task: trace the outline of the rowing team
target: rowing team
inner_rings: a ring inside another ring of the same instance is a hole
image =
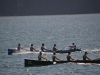
[[[41,50],[43,52],[48,51],[52,51],[50,50],[45,48],[44,43],[42,43]],[[39,50],[36,50],[33,45],[34,44],[31,44],[30,48],[30,52],[31,51],[39,52]],[[73,42],[71,46],[70,47],[69,45],[70,49],[76,50],[77,49],[75,44]],[[62,51],[60,50],[56,47],[56,44],[54,44],[53,49],[53,51]],[[19,52],[21,48],[22,49],[27,50],[23,48],[22,48],[20,44],[19,43],[17,49]]]
[[[56,56],[56,52],[53,52],[52,59],[53,62],[60,61],[64,61],[61,59]],[[71,57],[71,52],[69,50],[67,57],[67,61],[72,61],[70,60],[75,61],[79,60]],[[47,61],[51,61],[50,60],[42,56],[42,52],[40,52],[38,56],[38,60],[42,61],[41,60],[43,59]],[[89,53],[85,52],[83,56],[83,61],[89,60],[92,61],[94,59],[90,59],[87,55]],[[100,60],[100,58],[99,58],[95,60]]]

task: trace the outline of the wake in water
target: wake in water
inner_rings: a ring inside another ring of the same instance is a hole
[[[14,48],[14,50],[16,50],[13,54],[12,52],[13,55],[24,54],[39,54],[40,50],[41,51],[39,48],[36,50],[39,50],[39,52],[30,51],[28,48],[22,49],[19,51],[18,52],[17,48]],[[45,52],[41,52],[44,54],[51,54],[53,53]]]
[[[96,49],[90,50],[86,49],[88,50],[83,50],[83,51],[92,53],[96,53],[100,52],[100,49]]]
[[[100,66],[100,64],[90,63],[76,63],[79,65],[89,66],[90,65],[95,65]]]

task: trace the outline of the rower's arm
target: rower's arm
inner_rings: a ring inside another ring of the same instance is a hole
[[[51,50],[49,50],[44,47],[43,47],[45,50],[49,51]]]
[[[27,51],[28,51],[28,50],[21,47],[20,48]]]
[[[39,51],[34,48],[32,49],[36,51],[34,52],[38,52]]]
[[[51,61],[46,58],[42,56],[40,57],[46,60],[47,61]]]
[[[71,46],[68,47],[72,48],[77,46],[76,45],[74,46],[75,45]]]
[[[90,60],[92,60],[90,58],[86,56],[87,59]]]
[[[58,49],[59,51],[59,49],[55,47],[57,51]]]
[[[77,60],[75,59],[70,56],[71,59],[75,61]]]
[[[59,49],[55,47],[57,51],[62,51],[60,50]]]
[[[72,47],[74,46],[70,46],[68,47]]]
[[[46,49],[44,50],[51,51],[47,49]]]
[[[24,49],[22,47],[19,48]]]
[[[55,56],[56,59],[60,61],[62,61],[62,60],[58,58]]]

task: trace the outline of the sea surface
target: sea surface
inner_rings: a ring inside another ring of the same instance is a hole
[[[74,43],[78,46],[77,47],[82,49],[82,51],[80,52],[74,52],[70,55],[74,58],[78,59],[82,59],[82,57],[85,51],[86,51],[90,54],[87,55],[92,59],[95,59],[99,57],[100,57],[100,14],[79,14],[75,15],[53,15],[35,16],[8,16],[0,17],[0,75],[90,75],[100,75],[100,64],[90,64],[70,63],[66,63],[62,64],[52,65],[37,67],[24,67],[24,60],[25,58],[32,59],[37,59],[38,54],[27,54],[29,53],[24,54],[8,55],[8,49],[11,48],[16,48],[18,44],[19,43],[20,43],[22,47],[28,49],[32,43],[33,44],[36,49],[40,49],[42,43],[44,43],[46,48],[52,50],[53,45],[56,44],[57,46],[57,48],[64,50],[69,49],[69,47],[67,47],[73,43]],[[67,53],[63,54],[57,54],[58,57],[64,60],[66,60]],[[43,54],[44,57],[46,57],[51,60],[51,58],[52,54]]]

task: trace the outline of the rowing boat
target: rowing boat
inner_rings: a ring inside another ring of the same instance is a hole
[[[24,59],[24,63],[25,67],[40,66],[43,66],[57,64],[66,63],[70,62],[77,63],[100,63],[100,60],[95,60],[89,61],[91,60],[82,61],[84,60],[71,61],[58,61],[54,62],[50,61],[44,61],[34,60],[28,59]]]
[[[81,49],[76,49],[76,50],[71,49],[71,50],[61,50],[61,51],[56,51],[56,53],[68,53],[70,51],[71,52],[81,51]],[[20,53],[20,51],[17,50],[17,49],[13,48],[12,49],[8,49],[8,55],[12,55],[13,53]],[[53,53],[53,50],[50,50],[50,51],[43,51],[43,52],[46,52],[46,53],[49,52],[50,53],[50,52]],[[26,50],[26,52],[29,52],[29,53],[34,53],[34,51],[29,51],[29,50]],[[24,52],[25,52],[25,49]],[[23,51],[23,50],[22,50]]]

